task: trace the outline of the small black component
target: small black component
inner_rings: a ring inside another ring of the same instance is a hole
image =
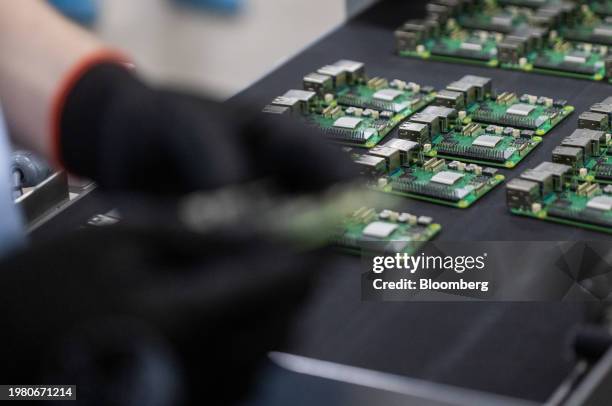
[[[438,153],[446,156],[464,158],[473,158],[495,162],[506,162],[506,157],[503,151],[486,147],[470,145],[457,145],[457,141],[454,142],[443,142],[436,145],[436,148]]]
[[[555,107],[562,108],[566,106],[567,104],[567,100],[561,99],[557,99],[553,101],[553,106]]]
[[[612,165],[610,164],[600,164],[595,167],[595,176],[597,179],[608,180],[612,180]]]
[[[532,138],[535,134],[536,133],[532,130],[525,129],[520,131],[520,137],[525,138]]]
[[[516,128],[537,129],[542,124],[536,118],[502,113],[493,111],[482,103],[479,108],[472,113],[472,119],[475,121],[484,123],[508,126]]]
[[[491,177],[495,176],[498,172],[498,169],[490,167],[487,167],[482,170],[482,173],[484,176]]]
[[[339,141],[350,142],[356,144],[366,144],[369,134],[362,130],[355,130],[343,128],[329,127],[327,128],[321,128],[320,130],[324,135],[327,138],[334,141]]]

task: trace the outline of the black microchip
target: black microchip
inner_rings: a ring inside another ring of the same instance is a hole
[[[487,167],[482,170],[482,174],[485,176],[489,177],[493,177],[498,171],[497,169],[489,167]]]
[[[558,99],[553,101],[553,106],[563,108],[561,107],[565,107],[567,104],[567,100],[562,99]]]
[[[520,146],[524,144],[528,144],[530,141],[529,139],[525,138],[518,138],[514,140],[513,143],[514,144],[518,146]]]
[[[532,130],[530,130],[524,129],[526,130],[521,130],[520,135],[521,137],[526,138],[532,138],[535,134],[536,133]]]

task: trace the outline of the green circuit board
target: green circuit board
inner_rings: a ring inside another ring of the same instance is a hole
[[[605,62],[607,57],[607,47],[557,40],[552,43],[546,48],[527,54],[526,58],[527,62],[523,65],[509,64],[502,64],[502,67],[507,67],[511,68],[570,77],[589,79],[598,81],[603,79],[606,74]]]
[[[423,243],[432,239],[440,232],[441,228],[440,224],[434,223],[433,218],[388,210],[376,211],[375,209],[363,207],[359,209],[345,219],[340,227],[340,231],[333,241],[343,251],[354,254],[360,254],[366,251],[373,251],[391,254],[399,252],[411,255],[415,253]]]
[[[566,148],[562,141],[560,153],[555,148],[553,151],[553,162],[557,162],[561,163],[570,164],[573,168],[575,178],[581,181],[595,182],[607,184],[612,183],[612,142],[608,139],[607,143],[603,141],[597,153],[590,153],[586,156],[582,153],[583,158],[573,162],[568,162],[558,155],[563,153],[563,148]],[[569,147],[571,151],[574,147]]]
[[[608,206],[603,205],[599,208],[588,207],[589,202],[598,197],[605,197],[612,200],[612,195],[603,193],[599,191],[592,196],[579,195],[574,191],[568,189],[562,192],[553,192],[538,201],[540,209],[535,211],[527,208],[511,208],[510,211],[514,214],[535,218],[541,220],[549,221],[608,233],[612,233],[612,210],[604,210]]]
[[[433,101],[436,92],[421,93],[405,90],[391,102],[378,100],[374,96],[377,91],[364,85],[341,88],[334,96],[333,100],[329,101],[319,98],[311,109],[310,114],[304,115],[307,122],[315,125],[322,130],[328,139],[347,145],[358,146],[370,148],[376,145],[399,124],[407,118]],[[340,117],[349,117],[355,120],[360,120],[359,124],[353,128],[344,128],[337,124]],[[383,117],[379,113],[384,111],[394,113]],[[364,112],[368,110],[374,111],[365,116]]]
[[[327,116],[317,113],[313,113],[305,116],[304,118],[307,123],[321,130],[327,139],[332,141],[341,143],[346,145],[359,146],[370,148],[379,143],[395,126],[395,119],[385,120],[376,119],[371,117],[361,117],[359,123],[354,127],[349,129],[338,127],[334,125],[340,117],[346,117],[345,111],[343,107],[337,106],[339,113],[333,116]]]
[[[605,185],[577,173],[571,166],[555,162],[543,162],[536,167],[525,171],[518,177],[506,183],[506,199],[509,210],[514,214],[605,232],[612,233],[612,185]]]
[[[499,135],[487,129],[488,125],[473,123],[479,129],[467,135],[462,131],[454,131],[444,134],[438,134],[432,138],[431,150],[426,154],[431,157],[436,156],[449,159],[455,159],[466,162],[509,168],[513,168],[542,142],[542,138],[538,136],[527,136]],[[492,140],[488,146],[477,145],[488,140]]]
[[[587,175],[584,179],[586,180],[609,184],[612,183],[612,156],[605,155],[598,157],[593,157],[588,160],[584,167],[587,168]]]
[[[499,62],[496,57],[497,42],[494,35],[487,35],[485,39],[477,33],[467,30],[455,29],[450,33],[433,38],[426,39],[415,49],[400,49],[398,52],[400,56],[417,57],[424,59],[430,59],[442,61],[466,63],[494,67],[498,66]]]
[[[574,111],[574,107],[566,105],[562,106],[553,105],[552,99],[549,105],[528,100],[530,96],[526,95],[519,97],[513,93],[505,93],[501,94],[495,98],[490,98],[483,101],[474,103],[467,107],[468,119],[476,122],[504,126],[509,126],[521,129],[526,129],[533,130],[535,134],[540,136],[546,134]]]
[[[612,16],[612,1],[608,0],[596,0],[594,1],[587,1],[591,10],[596,14],[600,16],[605,17]]]
[[[581,113],[578,117],[577,128],[573,132],[562,139],[560,144],[555,147],[552,152],[552,161],[557,164],[568,165],[572,170],[572,176],[581,181],[604,183],[612,183],[612,137],[610,133],[610,117],[612,113],[612,98],[608,97],[603,101],[593,104],[588,111]]]
[[[457,24],[451,23],[450,27],[459,27],[477,32],[483,31],[497,33],[504,33],[508,34],[527,25],[532,12],[527,8],[511,9],[502,7],[495,2],[492,1],[475,7],[471,11],[458,14],[456,20]]]
[[[395,32],[397,53],[402,56],[482,65],[594,80],[610,79],[612,75],[612,54],[609,48],[612,43],[612,25],[605,19],[611,7],[610,1],[600,2],[594,1],[583,4],[552,0],[530,2],[494,0],[473,1],[466,7],[435,2],[435,7],[425,20],[409,20]]]
[[[427,88],[424,89],[419,86],[417,91],[408,88],[398,89],[396,85],[386,79],[378,78],[374,78],[367,81],[371,84],[359,84],[352,86],[347,86],[339,89],[336,94],[337,103],[344,106],[381,111],[390,111],[398,114],[402,114],[406,117],[421,109],[431,102],[435,96],[433,89]],[[377,95],[381,90],[384,92],[392,89],[399,93],[390,100],[381,100]]]
[[[421,165],[416,164],[399,168],[389,175],[380,178],[371,184],[378,190],[388,193],[458,208],[468,208],[498,185],[503,182],[504,176],[489,169],[483,172],[481,167],[478,174],[473,171],[474,166],[466,166],[463,170],[453,169],[442,159],[432,158]]]
[[[320,130],[328,140],[346,145],[370,148],[375,146],[401,122],[433,101],[436,95],[434,88],[396,79],[390,81],[382,77],[367,77],[362,63],[351,61],[339,61],[332,65],[328,65],[304,77],[304,90],[291,90],[273,100],[271,104],[265,107],[264,112],[282,114],[288,113],[299,115],[306,123]]]

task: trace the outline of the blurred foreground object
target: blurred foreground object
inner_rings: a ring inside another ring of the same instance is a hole
[[[89,26],[95,23],[98,17],[99,9],[98,0],[49,0],[49,2],[67,17],[83,25]]]
[[[305,297],[315,274],[324,265],[315,254],[294,254],[292,247],[271,241],[248,230],[217,230],[206,235],[191,232],[181,228],[111,226],[85,230],[31,249],[0,264],[0,282],[5,290],[0,301],[8,315],[5,319],[6,330],[0,339],[0,355],[5,366],[0,374],[3,382],[70,382],[78,387],[78,405],[125,405],[230,404],[246,392],[265,353],[281,345],[294,312]]]
[[[316,278],[328,265],[325,247],[337,230],[335,226],[343,214],[360,204],[386,201],[388,197],[348,185],[309,195],[282,198],[268,193],[260,182],[251,186],[230,186],[207,194],[200,192],[180,198],[130,194],[123,199],[115,195],[122,218],[92,223],[77,233],[39,245],[0,264],[0,283],[7,291],[0,303],[11,314],[6,321],[7,333],[0,337],[0,355],[5,363],[3,381],[56,383],[70,382],[78,387],[78,405],[150,405],[155,406],[213,404],[229,405],[240,399],[248,391],[266,353],[282,346],[293,315],[307,295]]]
[[[173,0],[178,3],[198,8],[216,11],[226,13],[234,13],[239,11],[243,5],[243,0]]]
[[[14,182],[13,185],[19,196],[23,193],[22,189],[28,187],[34,187],[46,180],[52,173],[50,166],[42,159],[30,151],[19,150],[14,152],[11,156],[11,170]]]
[[[219,104],[188,93],[156,89],[145,84],[120,64],[102,63],[83,68],[84,72],[67,91],[58,111],[57,160],[74,174],[91,179],[107,190],[140,191],[156,194],[179,194],[202,190],[209,190],[230,184],[238,184],[264,178],[270,178],[277,188],[293,193],[322,190],[334,184],[351,180],[357,172],[349,158],[338,149],[325,143],[320,133],[285,117],[272,117],[262,114],[250,105]]]

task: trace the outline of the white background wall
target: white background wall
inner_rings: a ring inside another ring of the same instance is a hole
[[[189,9],[174,7],[169,0],[101,0],[102,14],[96,30],[104,39],[127,50],[139,65],[141,71],[153,80],[180,84],[215,94],[218,98],[225,98],[240,90],[307,45],[342,22],[346,18],[345,0],[245,0],[245,7],[239,14],[232,16],[217,15]]]

